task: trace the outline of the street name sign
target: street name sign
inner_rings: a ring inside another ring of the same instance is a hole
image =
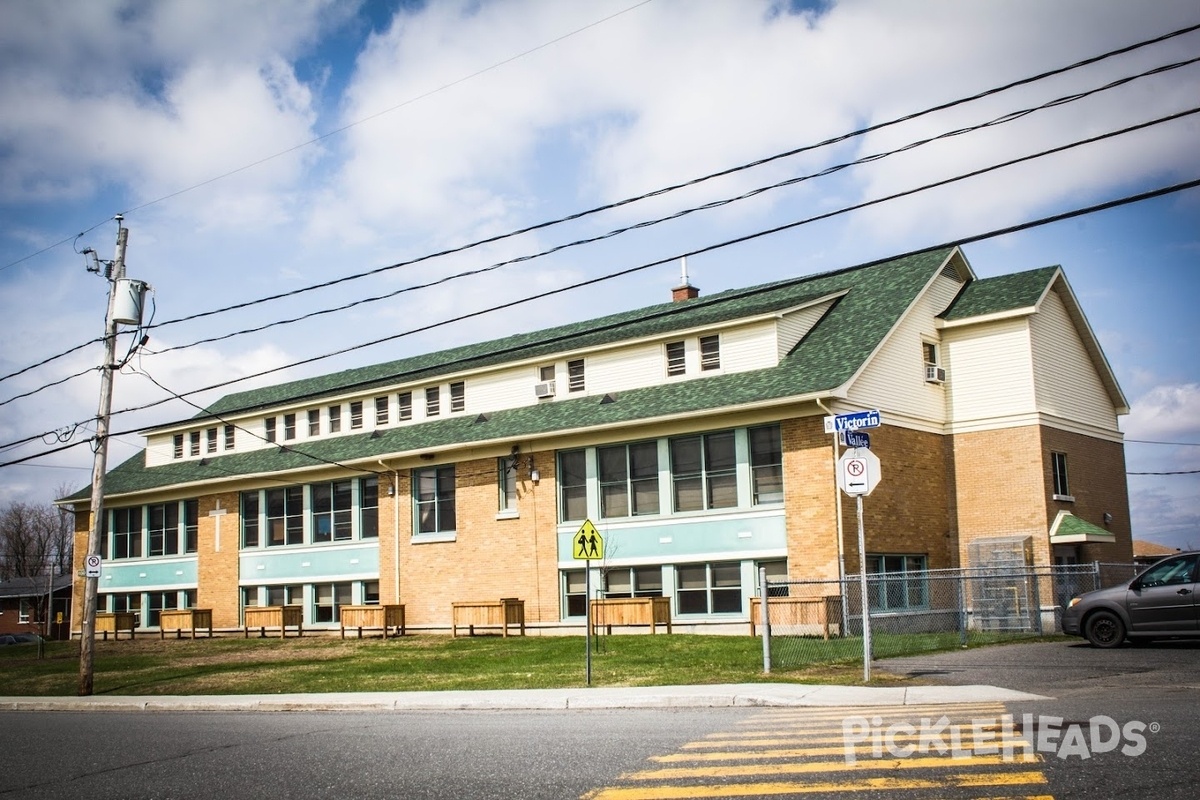
[[[879,427],[882,423],[880,410],[870,410],[846,414],[824,417],[824,424],[825,434],[850,432],[866,428]]]
[[[845,446],[851,448],[870,448],[870,438],[869,434],[863,432],[847,430],[843,435]]]

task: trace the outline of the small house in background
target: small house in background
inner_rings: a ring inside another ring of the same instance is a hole
[[[1142,540],[1134,539],[1132,543],[1133,549],[1133,563],[1143,566],[1148,566],[1168,556],[1178,554],[1180,549]]]
[[[51,639],[68,639],[70,632],[72,588],[72,575],[61,575],[52,578],[41,576],[30,578],[14,578],[0,582],[0,634],[36,633]]]

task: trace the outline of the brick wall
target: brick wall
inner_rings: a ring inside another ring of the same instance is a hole
[[[1086,521],[1114,533],[1115,543],[1089,543],[1081,547],[1081,560],[1123,563],[1132,562],[1132,540],[1126,472],[1123,444],[1052,428],[1044,427],[1042,431],[1045,463],[1044,494],[1049,511],[1048,518],[1051,523],[1060,510],[1065,510]],[[1050,455],[1053,451],[1066,453],[1069,488],[1075,502],[1054,500]],[[1111,522],[1105,523],[1105,513],[1111,515]]]
[[[198,502],[199,522],[197,553],[197,573],[198,579],[197,608],[212,608],[214,627],[237,627],[240,623],[239,569],[240,523],[239,494],[234,491],[200,497]],[[219,509],[225,513],[213,514]]]
[[[537,486],[530,480],[529,455],[522,455],[517,484],[517,516],[498,518],[498,479],[496,457],[461,461],[456,464],[456,532],[454,541],[422,542],[413,536],[410,478],[402,479],[399,541],[402,602],[406,605],[407,620],[414,625],[450,626],[452,602],[516,597],[524,600],[527,624],[559,619],[558,583],[556,561],[556,515],[552,455],[534,454],[534,463],[541,476]]]

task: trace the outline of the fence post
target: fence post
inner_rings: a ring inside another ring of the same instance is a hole
[[[761,622],[763,657],[763,668],[764,674],[771,674],[770,639],[769,590],[767,583],[766,571],[765,567],[760,567],[759,574],[760,593],[762,597],[761,610]]]
[[[968,635],[967,604],[966,598],[967,596],[967,582],[970,578],[964,573],[960,573],[956,582],[958,589],[959,614],[960,643],[963,647],[967,647]]]
[[[1044,634],[1044,628],[1040,596],[1040,588],[1041,576],[1034,569],[1033,580],[1033,609],[1036,616],[1036,629],[1039,636]]]

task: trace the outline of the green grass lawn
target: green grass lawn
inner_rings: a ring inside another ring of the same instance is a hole
[[[94,664],[94,693],[121,695],[257,694],[477,689],[569,688],[586,685],[585,640],[579,636],[479,637],[453,638],[441,635],[412,635],[400,638],[351,640],[318,636],[300,638],[96,641]],[[855,654],[852,640],[805,646],[805,656],[762,673],[762,640],[746,636],[694,635],[602,635],[592,646],[592,686],[634,686],[770,682],[853,684],[861,681],[861,649]],[[0,647],[0,696],[74,695],[78,688],[79,642],[48,642],[44,659],[37,659],[33,645]],[[874,683],[893,683],[900,679],[881,673]],[[920,642],[913,652],[928,652],[928,642]]]

